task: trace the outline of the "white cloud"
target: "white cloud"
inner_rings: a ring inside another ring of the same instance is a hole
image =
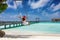
[[[36,21],[36,18],[40,18],[38,15],[28,14],[28,20],[31,21]]]
[[[5,14],[1,15],[0,16],[0,21],[11,21],[11,20],[15,21],[16,20],[20,20],[18,17],[18,15],[12,15],[8,14],[4,15]]]
[[[12,15],[11,13],[11,16],[9,12],[9,14],[5,14],[5,13],[1,15],[0,14],[0,18],[18,18],[18,15]]]
[[[17,9],[17,5],[18,7],[20,5],[22,8],[22,1],[16,1],[12,2],[14,3],[14,5],[10,5],[9,2],[9,0],[6,2],[8,4],[8,8],[9,8]]]
[[[18,18],[18,15],[11,15],[10,18]]]
[[[11,8],[16,9],[17,7],[15,3],[15,1],[13,6],[9,4],[8,3],[8,8]]]
[[[31,4],[31,0],[29,0],[28,2],[29,6]]]
[[[42,13],[43,16],[49,18],[49,19],[56,18],[60,18],[60,12],[56,12],[56,13],[49,14],[45,12],[46,13]]]
[[[22,6],[22,1],[16,1],[16,5],[19,6],[23,7]]]
[[[53,11],[55,11],[60,9],[60,2],[59,4],[53,7]]]
[[[54,8],[55,4],[52,4],[50,7],[50,8]]]
[[[57,12],[55,13],[51,15],[50,14],[51,18],[60,18],[60,12]]]
[[[47,12],[44,11],[41,16],[40,18],[43,20],[50,20],[54,18],[60,18],[60,12],[51,13],[51,14]]]
[[[34,9],[45,6],[47,3],[48,2],[51,0],[40,0],[36,2],[32,2],[30,1],[28,2],[32,9]]]

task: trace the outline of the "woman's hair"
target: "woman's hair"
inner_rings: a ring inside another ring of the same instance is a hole
[[[26,20],[26,16],[23,16],[22,19],[22,21],[25,21]]]

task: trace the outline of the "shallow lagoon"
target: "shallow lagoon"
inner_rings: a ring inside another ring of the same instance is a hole
[[[10,29],[14,30],[18,31],[16,30],[22,31],[26,31],[37,32],[50,33],[60,33],[60,22],[55,23],[57,22],[40,22],[38,23],[31,23],[30,25],[17,27],[13,28]],[[8,30],[7,28],[6,30]],[[7,26],[8,26],[8,25],[7,24]],[[13,26],[13,25],[12,24],[12,26]],[[2,26],[1,25],[1,27],[2,27]]]
[[[60,33],[60,23],[47,22],[41,22],[39,23],[32,24],[25,26],[23,26],[15,28],[16,29],[22,31],[30,31],[39,32],[52,33]]]

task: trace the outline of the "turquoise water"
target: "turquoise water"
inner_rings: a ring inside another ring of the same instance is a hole
[[[50,23],[47,22],[45,23],[37,23],[25,26],[18,27],[15,29],[22,31],[28,31],[39,32],[52,33],[60,33],[60,23],[56,23],[48,22]]]
[[[17,32],[17,30],[22,31],[28,31],[34,32],[38,32],[42,33],[40,32],[47,33],[60,33],[60,22],[36,22],[38,23],[34,22],[31,22],[30,25],[17,27],[13,28],[10,29],[15,30],[15,28]],[[4,26],[0,26],[0,28],[4,28]],[[9,25],[6,26],[9,27]],[[10,26],[13,27],[13,25]],[[7,30],[9,29],[4,29]],[[16,26],[16,25],[15,24],[15,26]]]

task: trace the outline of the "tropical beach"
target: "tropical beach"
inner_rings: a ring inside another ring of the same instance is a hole
[[[23,37],[24,38],[24,37],[34,37],[34,36],[57,36],[58,37],[60,36],[60,31],[59,30],[60,30],[59,27],[60,26],[60,23],[49,23],[49,24],[48,23],[45,23],[45,24],[44,23],[36,23],[36,24],[31,24],[32,25],[22,26],[22,27],[16,27],[17,28],[5,29],[3,30],[6,33],[4,37],[8,37],[8,38],[20,38]],[[57,31],[56,29],[58,29]],[[56,27],[57,26],[57,28]],[[38,25],[38,26],[37,26]],[[36,27],[37,27],[37,28]]]
[[[0,38],[8,38],[6,39],[11,38],[38,38],[43,37],[41,38],[48,37],[46,38],[50,37],[51,38],[52,37],[57,38],[55,37],[60,37],[60,0],[0,0]]]

